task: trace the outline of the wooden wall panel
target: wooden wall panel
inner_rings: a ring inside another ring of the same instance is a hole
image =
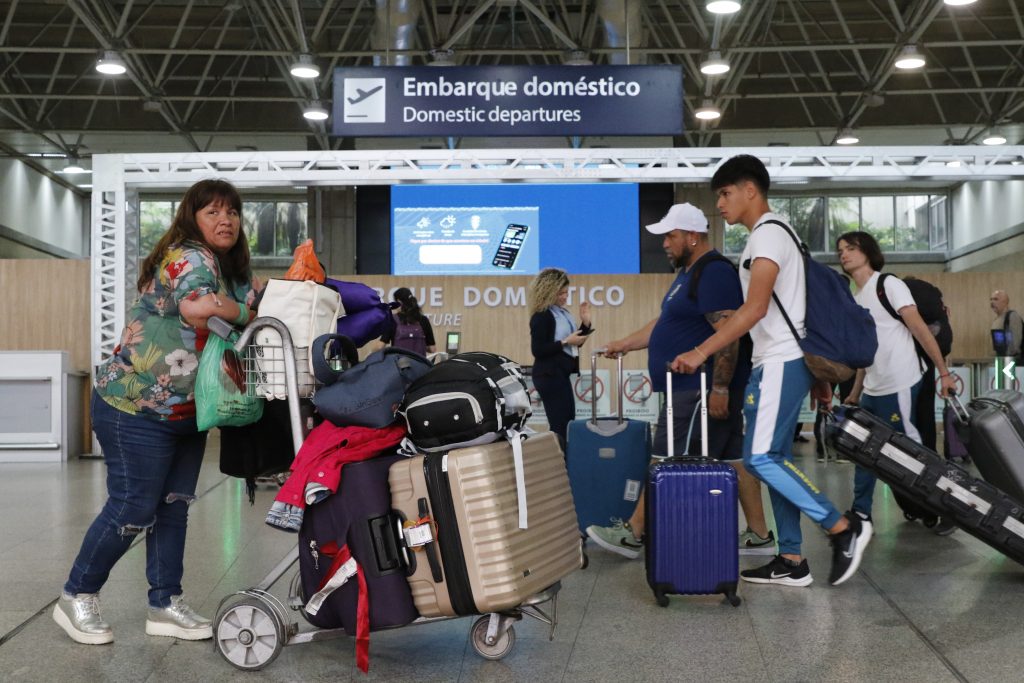
[[[88,370],[89,356],[90,292],[88,260],[0,260],[0,349],[67,349],[75,369]],[[462,331],[462,349],[484,349],[502,353],[527,365],[531,362],[525,293],[530,277],[454,277],[339,276],[360,281],[383,290],[385,295],[395,287],[407,286],[415,290],[426,313],[432,317],[439,344],[443,344],[444,333],[452,328]],[[988,328],[992,318],[987,299],[994,288],[1007,289],[1013,307],[1024,311],[1024,271],[995,273],[975,272],[916,274],[941,288],[952,314],[955,336],[953,355],[955,359],[977,359],[991,356]],[[571,275],[572,287],[581,287],[592,302],[595,333],[584,348],[585,352],[607,341],[626,335],[656,317],[672,276],[668,275]],[[628,368],[646,367],[646,353],[634,353],[625,359]],[[576,312],[580,295],[575,290],[571,308]]]
[[[63,350],[69,353],[72,367],[78,371],[90,371],[90,265],[87,259],[12,259],[0,261],[0,350]]]
[[[1009,294],[1011,307],[1024,313],[1024,269],[1012,272],[952,272],[914,274],[918,278],[931,282],[942,290],[945,302],[950,311],[954,337],[952,356],[954,360],[978,360],[991,358],[993,354],[989,329],[994,316],[989,306],[989,296],[994,289],[1003,289]]]

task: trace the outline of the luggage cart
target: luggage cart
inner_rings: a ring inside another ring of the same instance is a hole
[[[287,605],[269,591],[297,562],[299,551],[297,544],[258,585],[234,592],[220,601],[214,623],[214,648],[235,668],[248,671],[260,670],[272,663],[286,646],[344,637],[348,635],[343,628],[305,630],[288,612],[299,612],[305,618],[305,599],[298,570],[291,578]],[[274,318],[258,317],[243,330],[234,343],[235,352],[243,355],[247,390],[254,393],[259,385],[279,385],[282,381],[286,389],[294,451],[298,452],[311,425],[303,422],[300,408],[297,363],[306,361],[292,344],[286,324]],[[484,659],[500,660],[511,652],[516,639],[513,625],[525,616],[535,619],[549,626],[549,640],[553,639],[556,623],[557,596],[562,584],[556,583],[513,608],[479,616],[471,625],[470,636],[473,649]],[[280,348],[268,349],[266,344],[254,344],[255,333],[264,328],[272,328],[281,336]],[[209,325],[212,332],[226,339],[234,338],[235,330],[225,321],[211,317]],[[420,617],[411,626],[462,617]]]

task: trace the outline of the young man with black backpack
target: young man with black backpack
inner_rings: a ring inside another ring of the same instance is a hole
[[[724,162],[712,177],[711,188],[718,196],[717,206],[726,223],[745,225],[751,233],[741,258],[740,276],[744,297],[743,305],[711,336],[673,361],[673,370],[694,373],[707,358],[749,332],[753,342],[753,371],[743,399],[745,419],[744,466],[768,485],[778,530],[779,555],[765,566],[741,572],[741,580],[756,583],[808,587],[812,582],[809,566],[801,554],[800,512],[807,515],[830,534],[834,555],[829,580],[833,586],[845,582],[856,572],[872,533],[871,523],[853,515],[843,515],[791,460],[792,437],[804,397],[813,389],[812,397],[824,405],[830,405],[832,394],[829,382],[812,377],[797,337],[804,338],[808,293],[805,279],[806,263],[791,228],[767,204],[770,177],[762,161],[750,155],[739,155]]]
[[[880,272],[884,265],[884,258],[877,242],[869,232],[855,231],[841,235],[836,241],[836,249],[843,269],[854,281],[857,287],[855,300],[870,311],[875,321],[879,344],[874,363],[864,370],[859,371],[852,391],[842,402],[849,404],[858,404],[921,444],[921,436],[916,425],[916,400],[922,384],[925,366],[919,357],[914,342],[918,343],[938,370],[941,383],[941,396],[945,398],[955,391],[955,381],[945,363],[938,341],[923,319],[909,288],[901,279]],[[870,522],[876,476],[872,472],[858,465],[856,469],[852,512]],[[956,527],[942,519],[934,530],[941,535],[952,533]]]

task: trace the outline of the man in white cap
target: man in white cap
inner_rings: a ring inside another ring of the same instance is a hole
[[[739,277],[731,262],[710,246],[707,220],[701,211],[688,203],[673,205],[662,221],[646,227],[650,233],[664,236],[663,247],[670,262],[678,273],[662,302],[660,315],[632,334],[604,345],[608,356],[648,348],[648,365],[654,390],[665,391],[665,367],[679,354],[692,348],[721,325],[743,301]],[[743,428],[742,407],[743,394],[750,371],[750,354],[740,352],[741,343],[737,341],[714,355],[707,365],[712,368],[708,383],[712,386],[709,402],[709,456],[730,462],[737,470],[741,505],[749,527],[739,538],[740,553],[773,555],[775,550],[774,534],[766,527],[759,482],[742,465]],[[589,526],[586,533],[598,545],[629,558],[638,558],[643,548],[644,502],[642,494],[631,520],[617,522],[610,527]],[[699,403],[699,376],[679,374],[673,380],[674,453],[684,453],[691,418]],[[662,409],[656,428],[653,447],[655,455],[667,455],[666,411]]]

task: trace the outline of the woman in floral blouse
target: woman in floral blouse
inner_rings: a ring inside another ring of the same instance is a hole
[[[247,240],[241,226],[241,199],[235,187],[223,180],[202,180],[191,187],[183,197],[172,224],[142,264],[138,284],[139,297],[126,316],[128,321],[114,354],[98,367],[91,408],[93,426],[102,447],[107,468],[108,501],[87,532],[52,616],[74,641],[91,645],[113,642],[112,629],[100,616],[98,594],[113,567],[139,533],[146,533],[148,600],[147,634],[197,640],[212,637],[211,621],[198,615],[182,599],[183,560],[188,506],[193,501],[207,436],[197,431],[194,397],[195,374],[208,333],[205,322],[214,315],[243,325],[250,319],[253,288]]]

